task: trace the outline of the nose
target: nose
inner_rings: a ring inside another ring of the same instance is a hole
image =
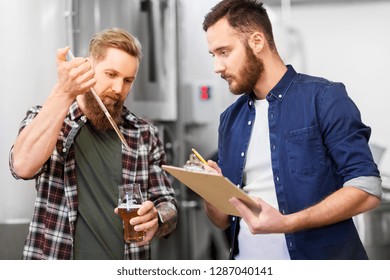
[[[214,62],[214,72],[218,74],[224,72],[225,70],[225,66],[219,59],[215,59]]]
[[[116,93],[121,93],[123,90],[123,80],[121,79],[115,79],[113,82],[112,86],[112,90]]]

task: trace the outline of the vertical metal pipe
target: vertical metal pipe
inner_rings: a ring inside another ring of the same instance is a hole
[[[180,43],[181,39],[180,32],[180,24],[181,20],[180,15],[181,5],[180,0],[175,0],[174,3],[175,7],[176,25],[176,41],[177,57],[176,61],[177,89],[177,117],[176,126],[177,140],[179,144],[177,148],[178,149],[177,154],[176,167],[185,163],[185,129],[184,116],[185,112],[182,105],[183,99],[180,93],[182,85],[181,83],[182,79],[180,68],[181,68],[182,48]],[[180,240],[182,259],[190,259],[191,255],[190,235],[189,226],[189,209],[186,204],[188,199],[186,187],[183,184],[176,180],[176,182],[179,187],[179,208],[180,213],[179,220]]]
[[[66,43],[72,50],[74,47],[74,37],[73,30],[74,32],[73,23],[74,12],[73,9],[74,5],[73,0],[67,0],[66,3],[66,9],[64,13],[66,30]]]
[[[283,25],[289,27],[291,24],[291,0],[281,0],[281,12],[282,16],[281,20]]]
[[[100,32],[101,26],[100,27],[101,19],[101,9],[100,0],[95,0],[94,3],[94,11],[93,9],[94,15],[94,25],[95,33]]]

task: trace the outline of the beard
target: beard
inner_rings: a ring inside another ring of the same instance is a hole
[[[84,112],[88,120],[90,120],[95,128],[101,130],[105,130],[112,129],[112,126],[105,114],[99,105],[91,91],[84,94],[84,101],[86,105],[85,112]],[[105,104],[108,111],[117,125],[120,125],[122,121],[122,114],[124,101],[121,101],[118,97],[115,102],[109,105]]]
[[[254,54],[253,51],[248,44],[245,44],[246,58],[243,67],[239,71],[238,77],[237,75],[222,74],[221,77],[227,81],[229,85],[229,89],[233,94],[238,95],[249,92],[253,90],[261,75],[264,70],[264,65],[261,59],[257,58]],[[234,86],[233,81],[237,82]]]

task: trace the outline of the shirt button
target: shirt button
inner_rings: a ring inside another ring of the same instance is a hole
[[[249,104],[251,107],[253,102],[251,100],[250,102],[249,100]]]
[[[240,184],[237,184],[237,187],[240,188]]]
[[[280,180],[279,176],[276,176],[276,181],[279,182]]]
[[[276,147],[273,143],[272,148],[274,151],[276,148]]]
[[[62,151],[65,152],[68,150],[65,148],[64,147]]]
[[[282,98],[282,94],[279,94],[278,97],[281,98]]]
[[[235,217],[234,218],[233,216],[232,221],[235,221]]]
[[[245,155],[245,153],[243,151],[241,154],[241,157],[244,157]]]
[[[253,123],[250,121],[248,121],[248,125],[251,125]]]

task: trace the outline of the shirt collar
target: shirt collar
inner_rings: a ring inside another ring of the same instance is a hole
[[[272,96],[276,99],[280,101],[282,101],[293,81],[293,80],[297,73],[291,65],[287,65],[287,70],[286,72],[281,79],[269,93],[267,96],[267,100]]]
[[[293,81],[294,78],[297,73],[294,68],[290,65],[287,65],[287,70],[286,72],[281,79],[269,93],[266,98],[268,101],[273,97],[278,100],[281,101],[284,97]],[[255,95],[253,91],[254,90],[251,91],[246,93],[245,95],[247,98],[247,103],[250,108],[253,108],[253,104],[255,99]]]
[[[85,116],[81,109],[80,108],[77,102],[78,101],[74,101],[70,107],[69,110],[69,115],[71,120],[76,120],[84,116]]]

